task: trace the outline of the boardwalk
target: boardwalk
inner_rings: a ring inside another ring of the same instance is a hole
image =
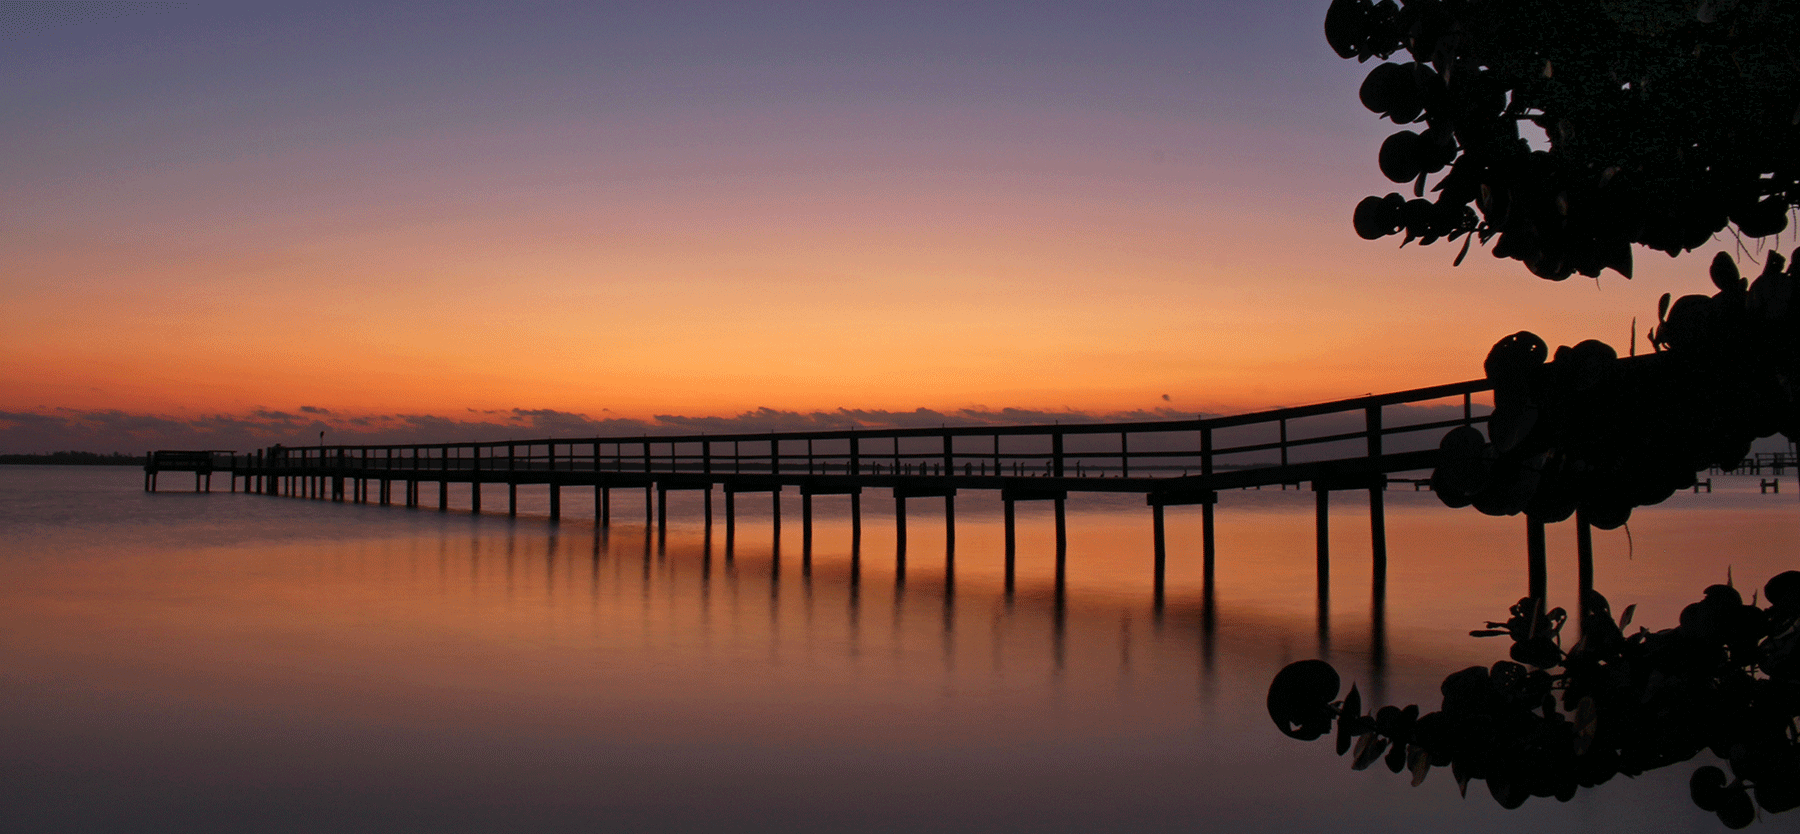
[[[853,548],[861,545],[861,494],[866,487],[890,491],[895,501],[897,558],[906,558],[906,502],[923,498],[943,499],[948,547],[955,552],[955,496],[971,489],[997,492],[1005,507],[1007,578],[1010,586],[1015,547],[1015,501],[1054,501],[1058,576],[1062,576],[1066,547],[1065,499],[1072,492],[1144,494],[1154,524],[1155,586],[1161,599],[1166,555],[1164,507],[1197,504],[1202,514],[1204,568],[1210,585],[1215,557],[1213,508],[1219,490],[1305,483],[1316,493],[1319,582],[1329,581],[1329,493],[1349,489],[1369,491],[1377,579],[1386,572],[1383,492],[1395,473],[1425,473],[1436,464],[1438,440],[1451,428],[1485,422],[1472,397],[1492,389],[1484,379],[1291,408],[1192,420],[1005,426],[830,430],[805,432],[536,439],[461,443],[272,447],[246,455],[156,453],[157,468],[230,472],[232,489],[257,493],[420,507],[434,490],[436,508],[448,509],[452,486],[467,490],[473,512],[483,512],[481,485],[507,485],[507,512],[517,514],[520,485],[546,485],[551,520],[560,520],[566,489],[591,490],[596,524],[610,525],[612,489],[645,489],[645,523],[665,531],[668,491],[703,490],[706,523],[713,522],[712,490],[723,490],[727,545],[734,534],[737,497],[746,493],[773,493],[775,536],[781,536],[780,493],[791,487],[801,493],[803,557],[810,557],[813,497],[842,495],[850,501]]]

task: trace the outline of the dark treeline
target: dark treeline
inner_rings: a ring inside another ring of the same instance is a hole
[[[0,464],[103,465],[130,466],[143,466],[147,461],[146,456],[135,456],[117,452],[108,454],[74,451],[59,451],[46,454],[0,454]]]

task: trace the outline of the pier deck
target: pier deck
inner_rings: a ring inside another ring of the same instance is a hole
[[[666,494],[673,490],[703,490],[707,524],[712,522],[712,489],[723,490],[727,548],[734,534],[736,495],[773,493],[775,536],[780,537],[780,495],[797,488],[802,502],[803,558],[810,559],[812,497],[841,494],[850,500],[853,548],[860,546],[862,491],[871,488],[889,491],[895,501],[897,557],[904,565],[908,500],[942,498],[951,553],[955,542],[955,499],[960,491],[996,491],[1005,505],[1007,577],[1014,559],[1014,502],[1051,500],[1055,505],[1058,577],[1062,577],[1066,548],[1064,503],[1070,493],[1140,493],[1153,512],[1156,598],[1161,599],[1166,555],[1164,508],[1197,504],[1202,514],[1204,573],[1209,586],[1214,572],[1214,505],[1220,490],[1308,484],[1317,497],[1319,583],[1323,593],[1329,573],[1328,504],[1331,491],[1367,490],[1370,500],[1372,546],[1378,580],[1385,574],[1386,552],[1383,494],[1391,476],[1433,469],[1441,436],[1452,428],[1485,422],[1472,397],[1492,389],[1485,379],[1253,413],[1181,420],[1035,425],[820,430],[801,432],[659,435],[380,445],[274,446],[245,455],[158,451],[150,465],[224,471],[247,492],[421,507],[429,485],[435,485],[437,509],[449,509],[451,485],[466,486],[471,511],[483,512],[481,485],[506,484],[508,513],[517,514],[519,486],[547,486],[551,520],[560,520],[565,489],[591,488],[596,524],[610,525],[612,489],[645,489],[645,523],[666,531]],[[146,489],[154,489],[153,469],[147,465]]]

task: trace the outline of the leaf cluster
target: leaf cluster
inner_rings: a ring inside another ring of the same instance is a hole
[[[1440,499],[1452,507],[1471,506],[1490,515],[1526,514],[1544,522],[1562,521],[1578,510],[1593,525],[1609,530],[1626,522],[1633,508],[1659,502],[1694,483],[1696,471],[1712,466],[1732,469],[1748,454],[1753,439],[1781,433],[1800,441],[1800,270],[1772,252],[1755,282],[1745,281],[1728,255],[1715,258],[1711,271],[1717,294],[1661,299],[1657,325],[1648,333],[1656,354],[1621,359],[1612,348],[1596,340],[1558,348],[1552,358],[1540,337],[1525,331],[1504,338],[1492,348],[1484,365],[1495,399],[1486,437],[1468,426],[1446,434],[1432,484]]]
[[[1411,200],[1397,193],[1363,199],[1354,213],[1355,228],[1367,240],[1404,232],[1404,242],[1464,239],[1459,264],[1473,239],[1493,243],[1493,255],[1519,260],[1538,276],[1555,281],[1610,269],[1631,277],[1633,243],[1674,255],[1701,246],[1729,225],[1751,239],[1780,234],[1800,196],[1800,12],[1800,3],[1768,0],[1333,0],[1325,19],[1325,37],[1339,56],[1364,61],[1406,51],[1413,60],[1374,66],[1359,91],[1364,106],[1406,129],[1391,135],[1379,152],[1380,169],[1392,182],[1412,184]],[[1543,131],[1549,148],[1535,150],[1519,128],[1528,123]]]
[[[1268,698],[1271,717],[1288,736],[1313,740],[1334,732],[1338,754],[1352,753],[1352,768],[1362,770],[1381,760],[1394,773],[1408,772],[1415,787],[1435,768],[1449,767],[1465,797],[1469,781],[1484,780],[1497,803],[1514,809],[1533,796],[1569,800],[1581,788],[1685,761],[1705,749],[1729,763],[1732,779],[1716,766],[1698,768],[1690,783],[1693,801],[1734,829],[1751,823],[1757,806],[1772,814],[1800,807],[1800,570],[1772,577],[1763,590],[1766,609],[1747,603],[1728,584],[1707,587],[1703,599],[1684,608],[1676,628],[1626,635],[1633,609],[1614,622],[1606,599],[1592,591],[1585,597],[1581,639],[1566,651],[1560,646],[1561,610],[1542,613],[1541,603],[1528,597],[1512,608],[1510,619],[1471,634],[1512,638],[1512,659],[1462,670],[1443,680],[1441,709],[1421,715],[1419,707],[1385,706],[1368,715],[1355,686],[1339,701],[1337,672],[1325,661],[1307,659],[1285,667],[1272,682]]]

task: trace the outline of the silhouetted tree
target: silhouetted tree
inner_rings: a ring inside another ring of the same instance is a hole
[[[1393,134],[1380,148],[1379,168],[1391,181],[1413,184],[1413,200],[1396,193],[1364,199],[1355,211],[1355,228],[1367,240],[1401,232],[1422,244],[1460,238],[1494,242],[1493,255],[1521,260],[1534,274],[1554,281],[1613,269],[1630,278],[1634,242],[1673,255],[1702,246],[1729,224],[1749,238],[1781,233],[1800,194],[1800,6],[1786,0],[1450,0],[1333,0],[1324,22],[1328,43],[1343,58],[1387,58],[1404,49],[1412,61],[1376,65],[1360,88],[1364,105],[1399,125],[1424,125]],[[1521,122],[1541,128],[1549,147],[1534,149],[1521,133]],[[1431,200],[1423,199],[1429,178],[1441,172]]]
[[[1392,181],[1413,183],[1412,200],[1397,193],[1362,200],[1353,217],[1358,234],[1371,240],[1398,233],[1423,244],[1463,239],[1458,265],[1474,240],[1493,240],[1493,255],[1517,259],[1540,277],[1555,280],[1613,269],[1630,278],[1634,243],[1676,255],[1703,245],[1731,224],[1742,237],[1762,238],[1781,234],[1800,195],[1800,5],[1776,0],[1430,0],[1334,0],[1325,17],[1326,38],[1339,56],[1361,60],[1408,51],[1414,61],[1376,65],[1360,88],[1363,104],[1395,123],[1425,127],[1393,134],[1380,148],[1379,167]],[[1649,337],[1657,356],[1623,363],[1611,347],[1594,340],[1551,352],[1539,337],[1523,331],[1496,344],[1485,365],[1495,388],[1495,410],[1486,438],[1472,430],[1451,433],[1433,484],[1447,504],[1556,522],[1579,510],[1598,527],[1623,525],[1633,507],[1662,501],[1708,466],[1735,467],[1759,436],[1800,437],[1800,269],[1771,251],[1753,284],[1722,254],[1710,267],[1716,294],[1663,299]],[[1534,148],[1520,132],[1521,122],[1543,129],[1548,148]]]

